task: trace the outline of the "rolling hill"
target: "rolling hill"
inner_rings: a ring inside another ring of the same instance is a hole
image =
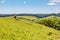
[[[42,24],[55,29],[58,30],[60,30],[60,17],[56,16],[48,16],[50,17],[41,18],[36,21],[37,23]]]
[[[54,29],[44,25],[40,24],[30,21],[29,21],[22,19],[17,20],[11,17],[0,17],[0,40],[60,40],[60,31],[58,31]]]

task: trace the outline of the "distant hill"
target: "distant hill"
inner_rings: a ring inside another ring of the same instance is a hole
[[[56,16],[60,16],[60,13],[57,14],[53,13],[51,14],[0,14],[0,17],[4,17],[11,16],[17,15],[18,16],[36,16],[37,18],[41,18],[50,16],[55,15]]]

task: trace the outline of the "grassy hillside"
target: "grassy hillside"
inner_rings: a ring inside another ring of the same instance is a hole
[[[32,21],[37,19],[37,17],[33,16],[18,16],[16,17],[22,19]]]
[[[1,18],[0,16],[0,40],[60,40],[60,31],[58,31],[54,29],[48,27],[40,24],[29,21],[21,19],[19,20],[15,20],[15,19],[11,17],[7,17],[3,18],[5,17]]]
[[[47,26],[48,26],[57,30],[60,30],[60,17],[54,16],[48,16],[50,17],[41,18],[36,21],[37,23],[46,25]]]

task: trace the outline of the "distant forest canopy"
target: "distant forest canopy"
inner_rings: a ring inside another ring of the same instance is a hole
[[[54,15],[52,16],[60,16],[60,13],[56,13],[46,14],[26,14],[20,13],[22,14],[0,14],[0,17],[5,17],[17,15],[15,16],[36,16],[37,18],[41,18],[50,16]]]

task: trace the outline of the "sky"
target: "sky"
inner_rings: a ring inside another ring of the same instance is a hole
[[[28,14],[31,13],[35,14],[40,13],[60,13],[60,0],[0,0],[0,14],[13,14],[26,13]]]

